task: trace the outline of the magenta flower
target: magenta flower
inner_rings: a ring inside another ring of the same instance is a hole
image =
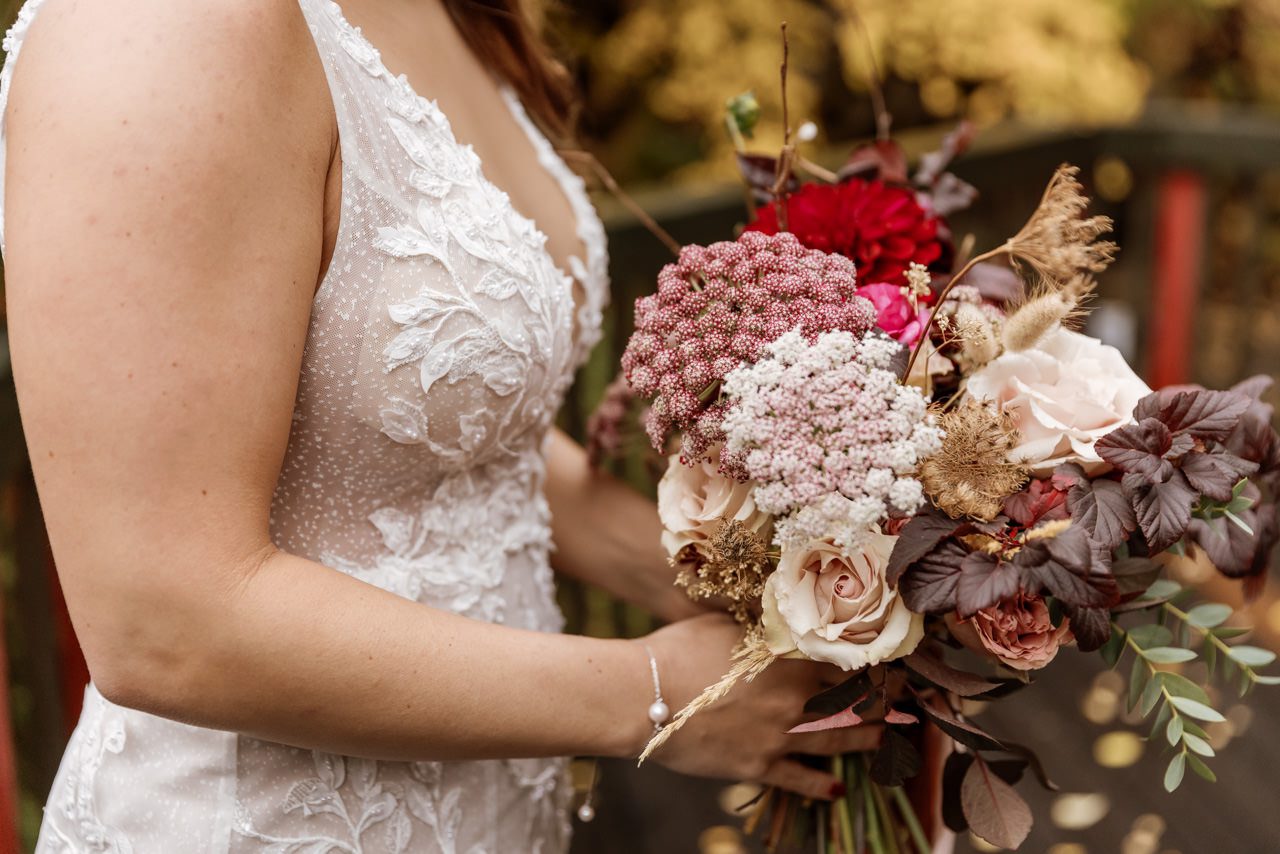
[[[877,326],[897,341],[912,348],[920,339],[927,324],[930,312],[927,306],[917,303],[913,306],[907,287],[886,283],[871,283],[858,288],[857,295],[872,302],[877,312]]]

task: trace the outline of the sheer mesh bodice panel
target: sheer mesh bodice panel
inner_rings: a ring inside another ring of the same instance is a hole
[[[378,53],[330,0],[298,0],[322,58],[337,116],[343,165],[340,225],[334,255],[314,301],[289,445],[273,503],[270,531],[277,545],[413,600],[476,618],[550,632],[560,628],[549,566],[550,519],[543,493],[545,437],[575,370],[596,338],[607,290],[604,234],[580,180],[569,171],[508,90],[503,95],[545,167],[561,184],[574,211],[584,255],[560,270],[546,250],[546,238],[485,176],[474,150],[457,142],[442,111],[385,68]],[[110,704],[92,687],[49,800],[38,851],[198,852],[478,852],[561,851],[567,846],[567,788],[561,759],[400,764],[329,755],[176,723]],[[4,43],[8,55],[0,83],[2,114],[21,44],[42,0],[29,0]]]

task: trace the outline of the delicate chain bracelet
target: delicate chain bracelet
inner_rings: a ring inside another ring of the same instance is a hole
[[[656,733],[670,718],[670,708],[663,698],[657,660],[648,644],[642,644],[648,658],[654,693],[654,700],[648,708],[647,712]],[[577,812],[578,819],[585,823],[593,821],[595,814],[593,803],[598,773],[598,763],[593,760],[591,775],[584,800]]]
[[[648,716],[654,725],[655,732],[661,729],[664,724],[670,719],[670,710],[662,695],[661,686],[656,658],[648,645],[644,644],[643,646],[648,656],[654,691],[654,702],[648,707]]]

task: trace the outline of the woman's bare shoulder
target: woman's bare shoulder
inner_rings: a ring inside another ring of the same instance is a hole
[[[129,138],[144,136],[150,145],[177,144],[193,155],[218,149],[236,137],[270,134],[286,125],[301,149],[298,154],[328,155],[332,114],[323,69],[297,0],[45,0],[27,33],[14,74],[7,116],[11,134],[49,136],[73,128],[93,142],[109,144],[114,133]]]

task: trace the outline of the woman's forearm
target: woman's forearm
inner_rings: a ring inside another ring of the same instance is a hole
[[[173,601],[135,634],[132,654],[117,656],[98,681],[105,695],[122,703],[201,726],[231,730],[298,746],[374,758],[422,760],[586,754],[635,755],[651,727],[645,712],[652,698],[647,655],[637,643],[525,631],[477,621],[415,603],[299,557],[272,551],[244,582],[225,594],[212,590]]]
[[[674,584],[676,570],[670,566],[659,539],[662,529],[654,503],[609,473],[593,470],[583,449],[558,429],[551,434],[548,451],[547,497],[552,510],[555,551],[553,562],[557,571],[602,588],[624,600],[640,606],[668,621],[703,613]]]

